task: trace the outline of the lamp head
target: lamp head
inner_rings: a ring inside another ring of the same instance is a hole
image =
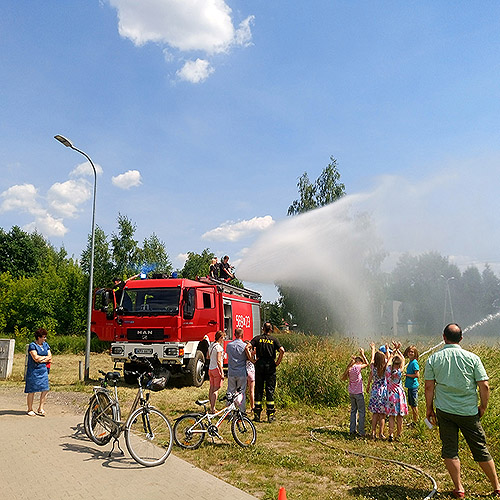
[[[60,135],[56,135],[53,137],[67,147],[73,148],[73,145],[70,140]]]

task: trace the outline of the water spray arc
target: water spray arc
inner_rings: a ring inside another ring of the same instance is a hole
[[[483,325],[489,322],[498,318],[500,318],[500,312],[496,312],[498,313],[488,315],[484,318],[482,320],[478,321],[475,323],[466,327],[466,328],[462,330],[463,335],[464,334],[475,328]],[[427,354],[444,344],[444,341],[441,341],[441,342],[432,347],[419,355],[421,357]]]

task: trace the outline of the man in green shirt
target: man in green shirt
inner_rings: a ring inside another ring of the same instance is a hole
[[[430,356],[425,366],[425,394],[427,419],[434,424],[437,418],[442,446],[442,456],[455,488],[452,494],[457,498],[464,498],[465,494],[460,475],[460,461],[458,455],[458,431],[461,431],[473,455],[474,460],[479,464],[492,484],[495,496],[500,496],[500,487],[494,462],[487,448],[485,435],[480,420],[487,407],[489,396],[488,376],[479,357],[473,353],[462,349],[459,343],[462,339],[462,331],[459,325],[453,323],[446,326],[443,333],[445,346],[439,351]],[[479,407],[477,392],[479,387]]]

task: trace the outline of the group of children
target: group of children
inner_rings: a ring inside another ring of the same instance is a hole
[[[371,360],[369,364],[364,351],[360,349],[359,354],[352,357],[341,379],[349,381],[348,390],[351,404],[350,423],[350,436],[365,436],[365,404],[362,374],[364,368],[369,367],[370,371],[366,390],[369,395],[368,410],[372,413],[371,428],[371,439],[385,439],[384,432],[385,422],[387,416],[389,431],[388,440],[391,442],[401,436],[403,424],[403,417],[407,415],[410,406],[413,420],[410,425],[415,425],[418,420],[418,396],[419,378],[418,351],[414,345],[408,346],[403,355],[400,350],[401,342],[392,342],[392,349],[387,345],[383,345],[377,350],[374,343],[370,343],[371,351]],[[408,393],[407,399],[402,383],[402,379],[405,368],[405,357],[409,359],[406,369],[405,385]],[[393,434],[396,423],[396,435]]]

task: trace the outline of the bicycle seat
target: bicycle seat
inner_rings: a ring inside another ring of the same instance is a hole
[[[195,403],[196,404],[200,406],[203,406],[210,402],[209,401],[208,399],[204,400],[196,400]]]
[[[120,379],[121,375],[119,372],[108,372],[106,375],[106,379],[110,381],[117,381]]]

